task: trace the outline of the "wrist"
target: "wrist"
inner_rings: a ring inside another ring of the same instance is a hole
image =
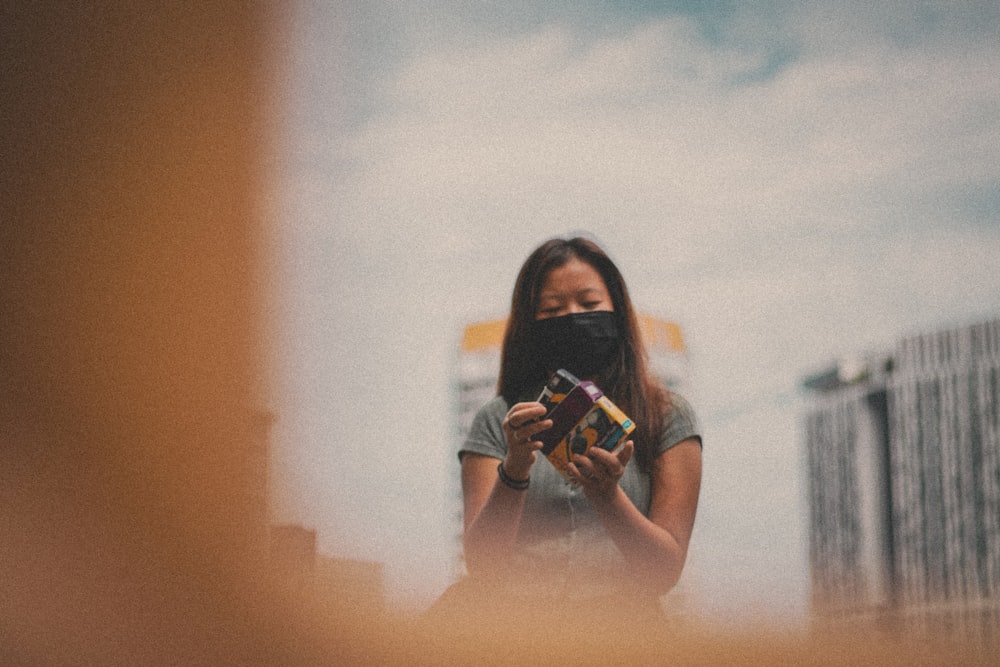
[[[506,486],[517,491],[523,491],[527,489],[529,485],[530,479],[526,476],[522,478],[518,478],[511,475],[507,472],[503,461],[498,463],[497,470],[500,482]]]
[[[590,488],[584,487],[585,494],[595,510],[606,511],[612,511],[618,500],[619,496],[624,494],[623,490],[616,481],[613,487],[609,488]]]
[[[512,478],[523,480],[528,478],[534,461],[534,452],[530,458],[513,457],[509,455],[502,461],[502,465],[505,472]]]

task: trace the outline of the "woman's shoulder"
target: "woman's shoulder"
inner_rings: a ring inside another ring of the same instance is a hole
[[[701,426],[696,413],[690,402],[681,394],[674,391],[668,392],[670,408],[666,419],[664,432],[661,441],[659,451],[665,451],[685,440],[695,437],[700,443],[702,439]]]
[[[496,419],[498,417],[502,420],[509,408],[506,400],[502,396],[498,395],[493,397],[481,406],[477,411],[476,418]]]
[[[678,416],[689,419],[696,420],[695,411],[690,401],[682,394],[675,391],[668,391],[667,394],[669,401],[671,415]]]
[[[459,450],[459,459],[466,453],[473,453],[501,458],[505,455],[506,447],[502,427],[502,421],[508,410],[507,404],[502,396],[495,396],[480,407],[474,416],[468,431]]]

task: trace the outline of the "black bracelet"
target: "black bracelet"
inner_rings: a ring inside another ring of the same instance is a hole
[[[500,481],[507,486],[512,489],[520,491],[527,490],[531,478],[522,480],[513,478],[504,470],[502,460],[497,468]]]

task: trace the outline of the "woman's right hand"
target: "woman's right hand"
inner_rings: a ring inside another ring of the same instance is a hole
[[[550,428],[553,424],[552,419],[543,419],[547,409],[539,402],[524,402],[515,404],[504,417],[502,425],[507,444],[507,455],[503,462],[504,472],[516,479],[527,479],[536,457],[536,453],[544,444],[536,439],[537,434]]]

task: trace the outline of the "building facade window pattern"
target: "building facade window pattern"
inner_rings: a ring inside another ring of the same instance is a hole
[[[1000,395],[1000,321],[926,336],[905,340],[896,354],[899,363],[889,382],[890,413],[895,437],[890,439],[895,523],[893,539],[897,546],[895,564],[903,604],[1000,598]]]
[[[851,510],[856,504],[856,473],[852,459],[856,438],[859,405],[855,396],[839,397],[809,416],[807,423],[808,439],[812,446],[811,466],[818,474],[810,479],[810,524],[813,528],[810,550],[811,562],[815,564],[811,571],[814,592],[838,591],[852,599],[858,594],[860,572],[858,559],[860,536],[855,513]],[[824,493],[827,485],[840,489],[840,493]]]
[[[888,501],[885,487],[887,446],[879,408],[885,404],[884,391],[864,386],[855,386],[819,397],[816,407],[807,416],[805,426],[809,452],[810,475],[808,479],[812,594],[814,605],[827,610],[845,610],[874,607],[887,604],[891,595],[891,574],[880,556],[892,547],[887,543]]]
[[[940,618],[942,610],[949,610],[951,622],[983,630],[1000,619],[1000,342],[1000,320],[905,338],[853,382],[831,382],[834,371],[817,377],[813,399],[804,423],[809,483],[810,552],[814,601],[821,612],[863,613],[881,609],[916,618]]]

